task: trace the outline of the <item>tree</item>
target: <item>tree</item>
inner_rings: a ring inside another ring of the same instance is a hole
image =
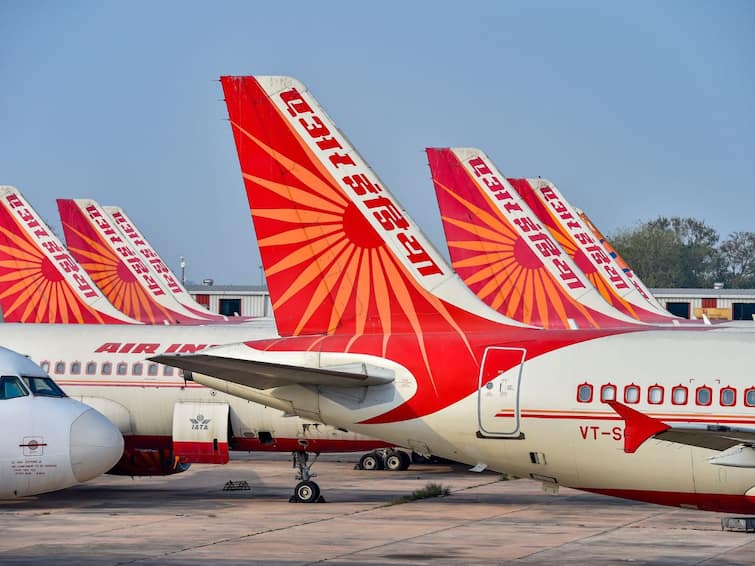
[[[698,219],[675,217],[659,217],[631,229],[620,231],[612,236],[611,241],[613,245],[642,280],[650,287],[700,287],[711,286],[721,269],[721,261],[716,245],[720,237],[716,230]]]
[[[755,287],[755,233],[751,232],[738,231],[731,234],[719,247],[719,253],[721,257],[721,278],[727,287],[738,288]]]

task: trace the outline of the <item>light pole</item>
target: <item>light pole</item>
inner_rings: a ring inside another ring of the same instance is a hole
[[[185,286],[185,268],[186,264],[184,256],[180,256],[179,261],[181,263],[179,263],[181,271],[181,284]]]

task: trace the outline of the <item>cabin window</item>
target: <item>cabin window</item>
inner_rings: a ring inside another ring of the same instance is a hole
[[[726,387],[721,389],[720,394],[720,406],[731,406],[735,405],[736,401],[736,390],[731,387]]]
[[[28,392],[22,383],[20,378],[16,376],[2,376],[0,379],[0,400],[4,400],[26,396],[28,395]]]
[[[94,375],[96,374],[97,366],[96,362],[91,361],[86,363],[85,371],[86,375]]]
[[[163,375],[166,376],[173,376],[174,372],[174,368],[170,366],[164,366],[163,369]]]
[[[137,362],[132,365],[132,374],[135,376],[141,376],[143,372],[143,365],[141,362]]]
[[[624,399],[625,403],[630,404],[635,404],[639,402],[640,398],[640,387],[634,384],[630,384],[624,388]]]
[[[577,401],[581,403],[588,403],[592,401],[593,395],[593,386],[587,383],[584,383],[578,386]]]
[[[111,375],[112,373],[112,363],[110,362],[104,362],[102,365],[101,370],[101,374],[104,375]]]
[[[664,397],[664,388],[661,386],[656,384],[648,388],[648,402],[651,404],[659,404],[663,403]]]
[[[81,362],[76,361],[71,363],[70,370],[71,375],[79,375],[81,372]]]
[[[54,373],[57,375],[64,375],[66,366],[65,362],[60,361],[55,363],[54,369]]]
[[[755,406],[755,388],[750,388],[745,391],[744,400],[745,398],[745,405],[751,407]]]
[[[683,405],[688,403],[688,387],[681,385],[677,385],[672,390],[672,403],[675,405]]]
[[[147,366],[147,375],[151,377],[154,377],[158,375],[158,366],[156,363],[152,363]]]
[[[612,384],[606,384],[601,387],[601,401],[605,402],[608,401],[616,401],[616,386]]]
[[[126,362],[121,362],[117,364],[116,369],[116,374],[120,376],[126,375],[128,370],[128,366]]]
[[[42,368],[44,372],[49,374],[50,366],[50,362],[46,360],[41,362],[40,367]]]
[[[711,405],[712,399],[712,391],[710,387],[706,386],[702,386],[697,388],[696,393],[696,404],[702,406],[707,406]]]

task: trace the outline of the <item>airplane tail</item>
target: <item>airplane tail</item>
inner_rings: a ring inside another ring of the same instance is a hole
[[[539,179],[508,179],[512,185],[548,228],[556,239],[590,280],[607,302],[625,314],[643,322],[652,323],[668,323],[675,317],[663,309],[658,310],[642,297],[624,275],[623,271],[592,236],[590,230],[579,217],[577,213],[550,181]]]
[[[149,324],[199,324],[207,321],[191,315],[169,296],[141,258],[129,245],[125,237],[96,202],[88,199],[57,199],[58,207],[68,248],[73,256],[78,260],[104,294],[116,308],[131,317]]]
[[[86,272],[71,256],[55,235],[16,188],[3,185],[0,189],[0,304],[5,322],[50,323],[80,323],[137,324],[140,322],[126,316],[111,305]]]
[[[250,319],[243,317],[228,317],[208,311],[195,301],[179,280],[131,220],[121,208],[113,206],[102,206],[109,218],[120,230],[130,244],[132,248],[140,254],[144,262],[162,283],[165,290],[179,303],[194,316],[216,323],[235,322],[243,322]]]
[[[633,271],[629,265],[615,249],[593,222],[590,219],[584,211],[575,207],[575,210],[580,218],[587,226],[593,234],[593,235],[603,246],[608,253],[617,263],[629,280],[641,295],[656,309],[665,310],[663,306],[658,302],[649,289],[639,277]]]
[[[459,331],[461,320],[471,328],[502,323],[517,326],[521,325],[483,306],[455,274],[301,83],[289,77],[225,77],[221,79],[279,334],[283,336],[322,334],[348,334],[353,336],[415,332],[418,336],[440,328]]]
[[[603,327],[637,323],[605,302],[588,280],[492,162],[482,151],[472,148],[428,148],[427,153],[449,251],[454,269],[481,300],[502,314],[523,322],[541,325],[547,328]]]

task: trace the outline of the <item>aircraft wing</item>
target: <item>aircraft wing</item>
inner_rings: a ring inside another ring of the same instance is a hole
[[[742,444],[747,445],[755,445],[755,429],[724,426],[720,425],[690,424],[674,424],[667,430],[654,436],[658,439],[686,445],[700,447],[720,451],[724,451],[734,446]]]
[[[723,425],[700,423],[675,423],[669,424],[640,412],[616,401],[606,401],[625,421],[624,452],[633,453],[647,440],[652,437],[657,439],[685,445],[705,448],[718,451],[725,451],[735,446],[740,445],[750,446],[755,445],[755,428],[739,427],[732,427]]]
[[[163,354],[148,358],[152,361],[193,372],[199,373],[252,388],[263,390],[288,385],[330,386],[351,388],[390,383],[394,380],[393,371],[363,363],[352,363],[329,367],[315,368],[204,354],[195,354],[177,355]]]

